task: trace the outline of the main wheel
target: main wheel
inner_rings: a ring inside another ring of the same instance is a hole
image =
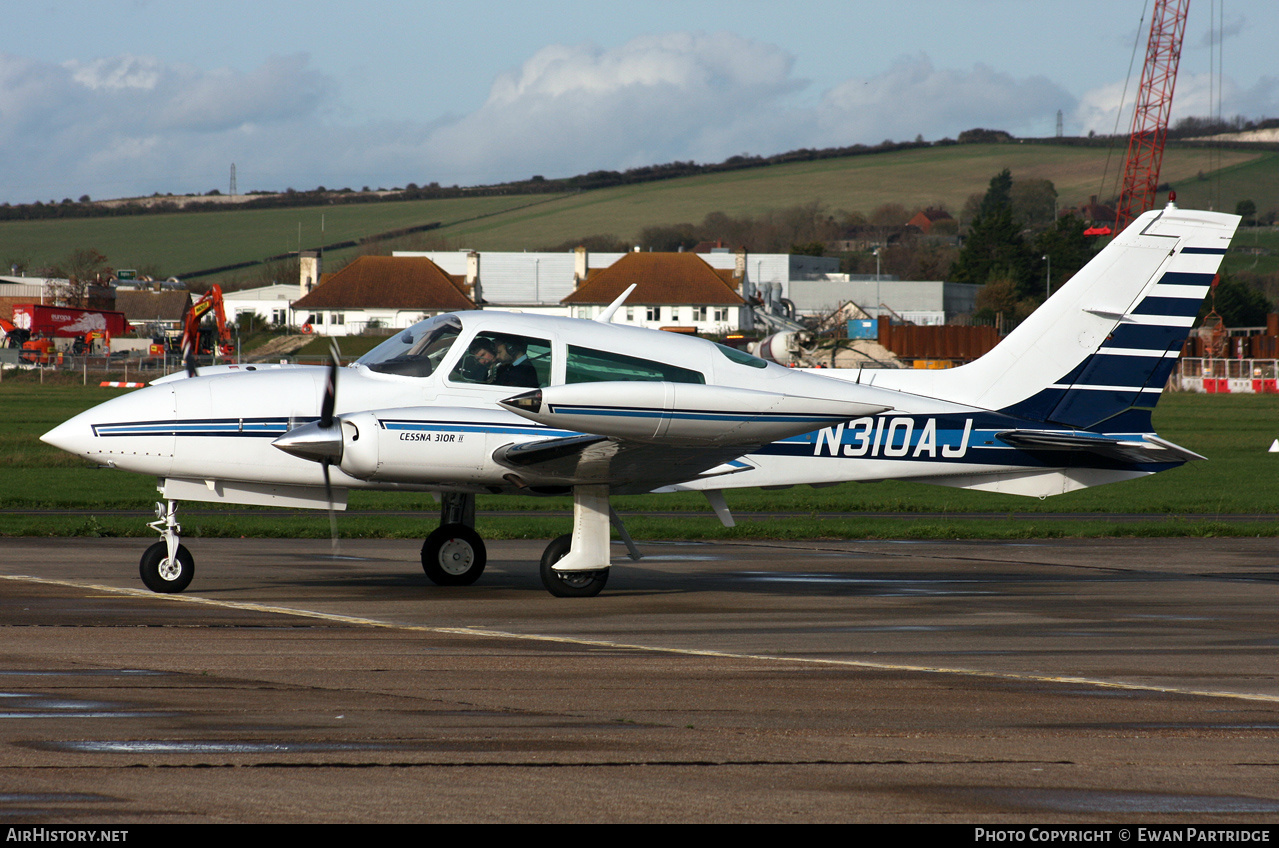
[[[473,529],[461,524],[445,524],[433,531],[425,540],[421,553],[422,566],[429,579],[437,585],[458,586],[473,584],[481,575],[486,564],[486,550],[483,540]]]
[[[571,572],[557,572],[552,566],[570,552],[572,539],[571,533],[554,539],[546,548],[541,559],[540,574],[545,588],[555,597],[592,597],[599,594],[606,584],[609,572],[608,568],[593,571]]]
[[[179,545],[173,558],[168,557],[167,545],[163,540],[149,547],[140,559],[140,575],[143,582],[152,592],[163,593],[180,593],[187,587],[193,578],[194,570],[193,557],[183,545]]]

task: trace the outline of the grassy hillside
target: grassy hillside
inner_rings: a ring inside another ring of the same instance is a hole
[[[599,232],[634,238],[644,226],[657,223],[698,222],[709,212],[718,210],[738,215],[820,201],[831,209],[870,212],[883,203],[896,202],[909,208],[939,203],[958,214],[970,194],[986,191],[991,177],[1008,167],[1015,178],[1042,178],[1054,181],[1062,207],[1077,205],[1099,193],[1106,164],[1105,150],[1063,146],[1006,144],[1002,145],[961,145],[793,164],[615,188],[566,197],[554,204],[450,227],[443,234],[468,247],[480,249],[524,249]],[[1216,163],[1208,150],[1169,150],[1164,158],[1163,179],[1176,183],[1194,181]],[[1234,151],[1218,156],[1227,168],[1256,162],[1255,169],[1279,179],[1279,154]],[[1279,190],[1262,199],[1254,198],[1260,210],[1279,203]],[[1113,186],[1115,171],[1122,163],[1122,150],[1111,159],[1109,185]],[[1245,182],[1231,185],[1232,190],[1249,187]]]
[[[868,212],[889,201],[911,207],[940,203],[957,213],[969,195],[984,191],[993,175],[1008,167],[1016,178],[1045,178],[1054,181],[1062,207],[1083,203],[1091,195],[1103,194],[1103,172],[1109,172],[1106,187],[1112,189],[1124,152],[1092,148],[1038,144],[948,146],[797,163],[556,196],[491,197],[271,210],[250,210],[66,221],[0,222],[0,263],[27,262],[36,266],[58,260],[79,247],[93,247],[105,254],[116,268],[148,268],[164,276],[254,259],[319,244],[322,215],[325,241],[334,242],[440,220],[442,228],[415,239],[415,246],[501,250],[532,249],[599,232],[631,239],[648,225],[699,221],[712,210],[741,215],[817,201],[833,210]],[[1238,199],[1251,198],[1262,212],[1279,205],[1279,153],[1170,147],[1164,159],[1162,179],[1177,188],[1183,206],[1208,207],[1210,189],[1219,207],[1232,211]],[[359,249],[328,254],[330,269],[346,263]],[[1209,178],[1220,168],[1222,179],[1219,183]]]
[[[37,265],[57,261],[77,247],[93,247],[106,254],[115,268],[155,268],[166,276],[270,256],[320,245],[323,224],[323,242],[334,243],[401,228],[437,222],[457,225],[475,218],[554,200],[550,195],[433,200],[266,210],[241,210],[110,218],[0,222],[0,260],[6,265],[22,259]]]

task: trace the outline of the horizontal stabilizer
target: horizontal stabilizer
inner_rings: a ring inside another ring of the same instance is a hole
[[[998,433],[997,437],[1002,441],[1018,449],[1033,453],[1040,452],[1083,451],[1128,463],[1153,463],[1182,462],[1207,459],[1199,454],[1152,435],[1136,438],[1115,439],[1093,434],[1057,432],[1032,430],[1011,430]]]

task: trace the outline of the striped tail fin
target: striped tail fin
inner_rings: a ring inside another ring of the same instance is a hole
[[[1228,214],[1180,210],[1172,206],[1142,215],[985,357],[951,372],[957,379],[947,397],[1031,420],[1089,430],[1132,433],[1150,432],[1150,415],[1176,363],[1179,352],[1222,261],[1240,218]]]

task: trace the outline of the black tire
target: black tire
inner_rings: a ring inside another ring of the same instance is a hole
[[[181,593],[190,583],[194,574],[193,558],[184,545],[178,545],[173,563],[169,561],[167,546],[163,540],[149,547],[141,557],[139,570],[142,581],[151,591],[158,593]]]
[[[555,597],[594,597],[602,591],[608,579],[609,569],[579,572],[556,572],[552,566],[570,552],[572,539],[571,533],[554,539],[546,548],[541,560],[540,575],[545,588]]]
[[[486,564],[486,547],[481,537],[471,528],[461,524],[445,524],[436,529],[425,539],[421,554],[422,567],[428,578],[439,586],[463,586],[473,584],[482,574]]]

